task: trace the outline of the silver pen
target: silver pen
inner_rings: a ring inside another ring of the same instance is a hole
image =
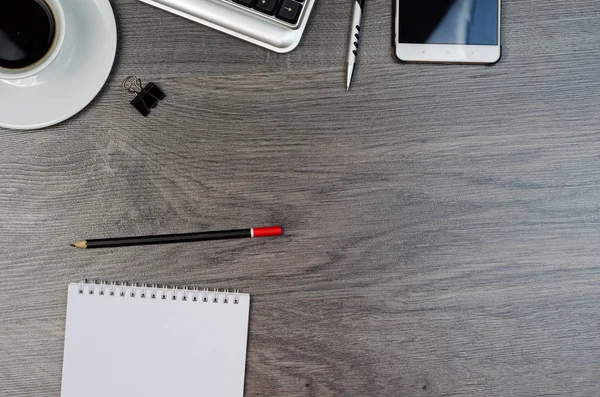
[[[352,25],[351,25],[346,63],[347,71],[347,92],[350,88],[350,87],[354,73],[356,60],[358,53],[358,48],[360,37],[360,27],[364,5],[364,0],[354,0],[354,3],[352,17]]]

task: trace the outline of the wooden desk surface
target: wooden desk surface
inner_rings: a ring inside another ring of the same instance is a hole
[[[358,71],[350,94],[344,91],[344,56],[351,6],[344,0],[319,1],[301,46],[289,55],[277,55],[132,0],[114,0],[120,36],[117,62],[106,88],[88,108],[66,123],[37,132],[0,132],[0,396],[60,396],[60,386],[67,283],[85,278],[238,288],[253,294],[245,396],[597,396],[600,379],[600,131],[600,9],[596,0],[552,0],[506,1],[504,5],[504,59],[495,67],[402,65],[394,61],[390,45],[391,1],[373,0],[367,3]],[[283,224],[287,232],[284,238],[80,252],[68,244],[82,238]],[[160,84],[169,97],[145,120],[127,104],[131,97],[119,85],[130,73]]]

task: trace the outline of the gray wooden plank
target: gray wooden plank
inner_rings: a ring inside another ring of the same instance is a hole
[[[504,59],[494,67],[400,65],[392,57],[390,3],[382,0],[367,3],[359,65],[352,92],[344,92],[344,55],[351,6],[342,0],[318,2],[302,45],[289,55],[277,55],[131,0],[113,0],[120,30],[118,60],[105,89],[89,107],[68,122],[37,132],[0,131],[0,391],[3,396],[59,396],[67,283],[85,278],[238,288],[253,294],[246,386],[246,396],[596,396],[600,342],[598,331],[600,209],[598,112],[600,11],[595,0],[504,2]],[[79,238],[203,230],[283,223],[287,236],[277,239],[81,252],[67,246]],[[130,73],[160,84],[169,96],[146,120],[129,107],[130,96],[118,87]]]

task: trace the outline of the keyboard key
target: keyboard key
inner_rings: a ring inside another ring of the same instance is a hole
[[[236,3],[244,5],[248,7],[250,7],[254,6],[255,0],[232,0]]]
[[[258,10],[267,14],[272,15],[274,14],[275,10],[278,0],[258,0],[257,5],[254,7]]]
[[[300,13],[302,9],[302,5],[292,0],[283,0],[276,17],[290,23],[295,24],[298,20]]]

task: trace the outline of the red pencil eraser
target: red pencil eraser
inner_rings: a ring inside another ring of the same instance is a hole
[[[273,227],[269,227],[253,228],[253,232],[252,237],[256,238],[261,237],[266,237],[279,236],[283,234],[283,230],[281,226],[277,226]]]

